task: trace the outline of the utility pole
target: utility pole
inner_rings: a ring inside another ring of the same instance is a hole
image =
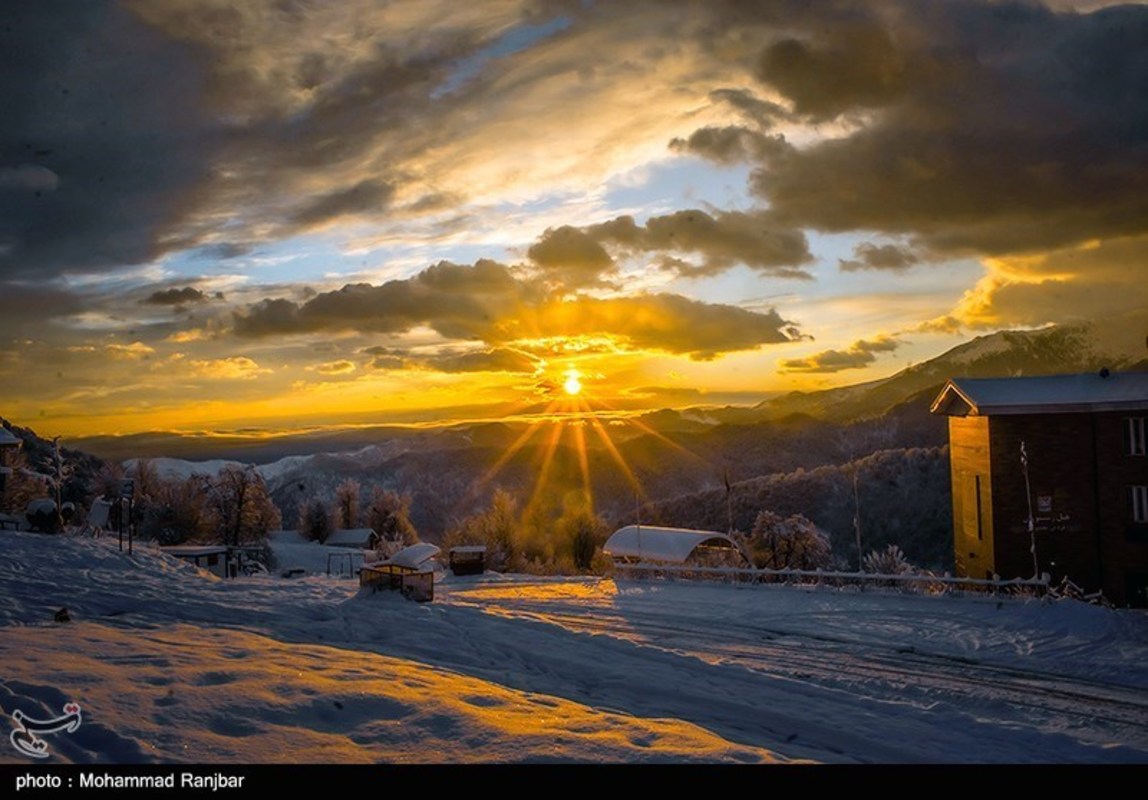
[[[1034,569],[1033,580],[1039,579],[1040,575],[1037,554],[1035,535],[1035,528],[1028,468],[1028,459],[1024,439],[1020,445],[1020,457],[1025,483],[1028,513],[1027,520],[1027,528],[1030,535],[1030,551],[1032,556]]]

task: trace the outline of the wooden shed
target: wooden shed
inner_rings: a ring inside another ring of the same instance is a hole
[[[421,543],[403,549],[390,558],[380,562],[364,565],[360,571],[360,587],[373,593],[380,591],[398,591],[406,598],[421,602],[434,601],[434,573],[429,563],[441,550],[436,546],[428,543]]]
[[[481,545],[464,545],[451,548],[449,552],[449,567],[452,573],[457,576],[480,575],[485,572],[486,560],[486,547]]]

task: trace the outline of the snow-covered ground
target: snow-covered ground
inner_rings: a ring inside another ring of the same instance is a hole
[[[823,589],[501,576],[442,580],[434,603],[414,604],[393,595],[359,595],[355,581],[313,575],[289,580],[271,576],[220,580],[144,547],[130,557],[117,551],[115,541],[0,533],[0,710],[44,719],[73,701],[82,707],[83,723],[76,731],[44,734],[52,762],[587,762],[1148,762],[1148,615],[1063,601],[922,596]],[[0,762],[28,762],[2,739]],[[66,605],[72,622],[54,622],[53,614]]]

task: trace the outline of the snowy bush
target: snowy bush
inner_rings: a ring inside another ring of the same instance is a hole
[[[865,572],[884,575],[899,575],[919,572],[918,568],[911,564],[897,545],[890,544],[883,550],[870,552],[863,558],[863,567]]]
[[[761,511],[757,516],[752,530],[744,542],[757,567],[769,569],[797,569],[810,570],[829,567],[832,554],[828,535],[805,517],[799,514],[784,518],[770,511]]]

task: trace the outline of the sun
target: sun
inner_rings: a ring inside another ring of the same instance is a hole
[[[563,384],[564,391],[571,396],[577,396],[582,390],[581,375],[575,368],[565,371],[566,379]]]

